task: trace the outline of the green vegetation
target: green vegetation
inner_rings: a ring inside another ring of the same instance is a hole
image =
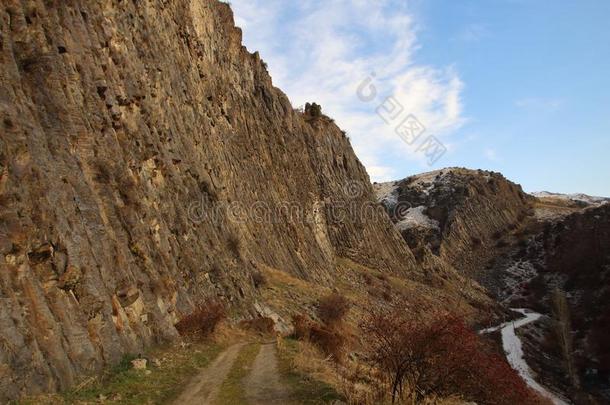
[[[242,404],[246,403],[244,390],[242,380],[249,374],[252,365],[260,349],[260,345],[256,343],[246,345],[242,348],[227,377],[220,387],[220,391],[215,401],[216,405],[237,404]]]
[[[198,373],[200,369],[205,367],[224,349],[221,345],[210,343],[196,343],[186,348],[176,347],[159,348],[150,352],[146,357],[151,358],[157,356],[162,357],[161,364],[157,367],[148,363],[148,370],[136,370],[132,368],[131,361],[136,357],[132,356],[125,356],[119,364],[105,372],[101,377],[88,379],[71,390],[62,394],[48,396],[43,398],[32,398],[17,403],[20,404],[63,404],[96,403],[103,399],[108,403],[133,404],[164,404],[169,402],[180,393],[190,378]]]

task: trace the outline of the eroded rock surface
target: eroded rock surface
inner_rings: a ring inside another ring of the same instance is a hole
[[[125,352],[139,352],[148,344],[176,337],[175,321],[208,296],[218,297],[237,306],[252,303],[256,294],[250,274],[258,262],[320,283],[332,277],[336,255],[391,273],[417,276],[415,259],[382,210],[360,209],[376,205],[372,188],[345,135],[328,118],[295,112],[286,96],[275,88],[258,54],[251,54],[241,45],[241,31],[235,27],[229,6],[216,1],[79,1],[5,0],[0,11],[0,400],[66,388],[82,377],[120,359]]]
[[[414,176],[400,181],[375,185],[378,199],[385,207],[410,247],[416,251],[428,250],[445,262],[453,266],[463,274],[478,278],[478,274],[484,267],[486,263],[497,255],[496,249],[506,243],[505,238],[520,227],[525,220],[533,214],[532,205],[534,198],[524,193],[520,186],[509,181],[498,173],[457,168],[449,168]]]

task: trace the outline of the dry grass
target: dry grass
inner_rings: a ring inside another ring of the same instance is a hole
[[[326,359],[310,344],[287,339],[278,350],[280,371],[282,378],[291,388],[295,402],[302,404],[331,404],[338,400],[345,401],[345,399],[337,390],[338,385],[337,374],[332,368],[331,361]]]
[[[294,368],[306,373],[313,378],[333,386],[339,386],[340,380],[335,370],[334,365],[331,359],[323,355],[322,352],[311,343],[306,341],[293,342],[297,350],[292,358],[292,365]]]

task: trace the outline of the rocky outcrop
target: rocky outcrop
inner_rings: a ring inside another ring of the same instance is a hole
[[[528,286],[529,301],[539,306],[541,310],[551,315],[557,312],[553,300],[554,295],[559,291],[566,296],[569,312],[573,349],[572,355],[581,385],[581,389],[599,395],[606,402],[610,397],[607,392],[610,388],[610,342],[608,338],[610,330],[610,206],[606,204],[585,209],[555,222],[546,224],[543,231],[530,241],[530,260],[537,261],[539,272]],[[546,345],[547,359],[561,365],[564,361],[554,326],[552,324],[546,332]]]
[[[375,185],[378,199],[387,209],[395,224],[411,248],[417,252],[426,248],[464,274],[474,277],[497,254],[496,249],[503,246],[508,235],[518,229],[527,217],[533,213],[531,209],[534,198],[525,194],[519,186],[507,180],[500,173],[453,168],[441,170],[410,177],[400,181]]]
[[[218,1],[154,0],[139,2],[6,0],[0,10],[0,380],[0,401],[28,394],[67,388],[83,375],[98,371],[105,365],[157,341],[176,338],[175,321],[207,297],[218,297],[238,307],[248,307],[256,294],[250,274],[260,263],[309,280],[325,282],[332,278],[335,257],[342,256],[386,272],[419,278],[413,255],[377,204],[366,172],[354,154],[346,136],[327,117],[295,112],[286,96],[275,88],[258,54],[248,53],[241,43],[241,31],[234,26],[229,6]]]

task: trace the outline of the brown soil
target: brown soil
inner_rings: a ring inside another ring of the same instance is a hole
[[[252,371],[244,378],[243,383],[247,404],[252,405],[290,405],[290,390],[280,380],[276,350],[274,344],[264,344],[261,348],[252,366]],[[173,404],[180,405],[202,405],[213,404],[216,399],[224,381],[227,377],[241,349],[244,344],[236,344],[224,351],[211,365],[196,376],[186,389]]]
[[[243,345],[244,344],[237,344],[230,347],[218,356],[214,362],[197,376],[193,380],[180,396],[174,403],[177,405],[211,405],[218,394],[220,387],[227,376],[235,360]]]
[[[267,344],[262,346],[253,364],[251,373],[245,379],[245,384],[246,398],[249,405],[268,405],[277,404],[279,405],[290,404],[290,391],[285,385],[281,383],[278,368],[278,361],[275,346],[274,344]]]

